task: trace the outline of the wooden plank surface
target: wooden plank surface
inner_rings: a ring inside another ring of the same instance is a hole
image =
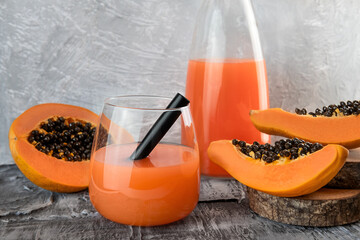
[[[328,228],[301,227],[277,223],[261,217],[250,210],[243,186],[235,180],[202,179],[199,203],[194,211],[186,218],[177,222],[163,226],[155,227],[135,227],[117,224],[107,220],[97,213],[90,203],[87,191],[71,194],[59,194],[40,189],[27,180],[14,165],[0,166],[0,239],[360,239],[360,223]]]

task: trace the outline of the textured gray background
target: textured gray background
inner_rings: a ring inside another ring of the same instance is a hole
[[[0,0],[0,164],[12,163],[9,152],[7,134],[12,121],[27,108],[38,103],[53,102],[67,103],[86,107],[98,113],[101,109],[103,100],[106,96],[126,94],[157,94],[171,96],[177,91],[184,92],[188,57],[195,17],[201,1],[187,0],[176,1],[170,0],[130,1],[63,0],[51,1]],[[310,108],[335,103],[341,100],[360,98],[360,0],[333,0],[329,1],[309,0],[253,0],[253,4],[267,66],[271,107],[281,107],[292,111],[296,106]]]

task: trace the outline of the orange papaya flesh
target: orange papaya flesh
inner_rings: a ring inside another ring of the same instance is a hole
[[[76,161],[66,161],[63,154],[61,159],[52,156],[53,150],[48,153],[40,152],[33,144],[29,142],[28,138],[33,130],[44,131],[39,126],[49,119],[54,119],[62,117],[67,121],[84,123],[90,123],[94,128],[98,120],[98,115],[84,108],[70,105],[53,103],[35,105],[27,110],[14,120],[9,131],[9,145],[11,153],[15,162],[24,175],[35,184],[47,190],[59,192],[73,192],[82,190],[87,188],[89,182],[90,160],[80,159]]]
[[[325,145],[328,144],[338,144],[350,149],[360,147],[360,115],[355,115],[332,117],[320,116],[314,117],[310,115],[300,115],[282,110],[281,108],[272,108],[264,110],[250,110],[250,118],[255,127],[260,131],[268,134],[282,136],[291,138],[296,137],[311,142],[317,142]]]
[[[269,163],[251,157],[244,154],[229,140],[219,140],[211,143],[208,149],[208,155],[210,160],[223,168],[238,181],[247,186],[263,192],[282,197],[296,197],[314,192],[324,186],[337,174],[344,164],[348,154],[348,150],[340,145],[330,144],[315,152],[298,158],[293,160],[282,159]]]

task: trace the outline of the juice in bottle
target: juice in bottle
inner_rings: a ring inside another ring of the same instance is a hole
[[[211,141],[223,139],[231,139],[235,138],[249,142],[257,141],[263,144],[270,140],[268,135],[260,133],[252,124],[249,117],[249,111],[252,109],[265,109],[269,107],[268,98],[268,89],[266,77],[264,60],[242,59],[225,59],[209,60],[200,59],[189,61],[188,68],[186,94],[191,103],[190,107],[194,122],[197,140],[199,145],[201,169],[202,174],[217,177],[224,177],[229,176],[226,171],[209,160],[207,154],[207,149]]]
[[[230,140],[235,138],[249,142],[258,141],[262,143],[270,142],[269,136],[260,133],[252,124],[249,117],[249,111],[253,109],[265,109],[269,107],[268,90],[265,65],[255,19],[250,0],[204,0],[198,13],[190,52],[186,86],[186,96],[190,101],[190,108],[194,122],[197,141],[199,146],[201,174],[213,177],[229,177],[230,175],[224,170],[210,161],[207,155],[207,149],[211,141],[222,140],[226,139]]]
[[[89,188],[90,199],[94,207],[106,218],[119,223],[131,225],[145,226],[160,225],[169,223],[180,219],[188,215],[195,207],[197,203],[199,195],[199,162],[197,150],[182,145],[158,144],[148,157],[140,160],[129,160],[128,158],[138,145],[134,144],[115,145],[111,145],[99,149],[93,153],[91,165],[91,176]]]

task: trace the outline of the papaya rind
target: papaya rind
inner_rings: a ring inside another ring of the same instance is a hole
[[[33,168],[21,157],[19,155],[16,148],[16,141],[17,139],[12,129],[10,129],[9,134],[9,139],[13,139],[9,141],[10,149],[14,161],[20,170],[31,182],[40,187],[47,190],[57,192],[62,192],[67,193],[80,191],[86,189],[88,185],[77,186],[73,186],[60,183],[53,181],[39,173],[38,171]]]
[[[81,120],[88,121],[95,125],[97,125],[98,115],[87,109],[80,107],[71,105],[55,103],[46,103],[33,106],[20,115],[19,117],[15,119],[10,128],[8,136],[9,140],[9,147],[14,161],[22,173],[32,182],[36,185],[47,190],[57,192],[75,192],[83,190],[87,188],[90,180],[89,173],[85,173],[87,178],[89,179],[86,184],[80,183],[67,184],[55,181],[49,176],[47,177],[43,174],[37,170],[25,159],[19,154],[17,147],[19,139],[23,139],[27,138],[30,130],[29,127],[33,128],[41,122],[47,120],[47,118],[41,119],[30,119],[31,126],[24,127],[22,124],[24,115],[25,117],[33,114],[30,113],[33,111],[37,111],[41,108],[45,107],[50,109],[63,108],[75,108],[75,110],[79,112]],[[90,166],[90,161],[88,161],[84,164],[89,170]],[[52,117],[51,111],[45,115],[48,117]],[[54,158],[53,158],[52,161],[64,161]],[[57,115],[56,110],[54,110],[54,115]],[[84,116],[89,116],[87,120]],[[73,117],[71,116],[64,116],[67,117]]]
[[[337,174],[344,164],[348,154],[348,150],[340,145],[329,144],[322,149],[314,153],[304,157],[282,165],[271,164],[267,164],[262,161],[254,159],[243,154],[237,150],[230,140],[219,140],[211,143],[208,149],[208,155],[210,160],[222,167],[232,176],[244,185],[269,194],[282,197],[296,197],[314,192],[324,186]],[[329,152],[332,157],[326,158],[321,158],[323,152]],[[282,183],[277,180],[284,175],[285,176]],[[291,169],[297,174],[290,173],[286,170]],[[295,178],[303,178],[302,182]],[[316,169],[317,164],[320,164],[319,169]],[[310,171],[310,175],[307,174],[306,170]],[[309,169],[303,169],[304,166]],[[253,176],[248,174],[252,172]],[[289,183],[293,182],[291,186]]]
[[[315,141],[324,145],[329,144],[338,144],[350,149],[360,147],[360,128],[358,127],[360,124],[360,116],[353,115],[344,117],[329,117],[321,116],[313,117],[310,115],[300,115],[288,112],[280,108],[269,108],[271,109],[259,110],[250,110],[250,118],[255,127],[260,131],[264,133],[292,138],[296,137],[303,140],[315,143]]]

